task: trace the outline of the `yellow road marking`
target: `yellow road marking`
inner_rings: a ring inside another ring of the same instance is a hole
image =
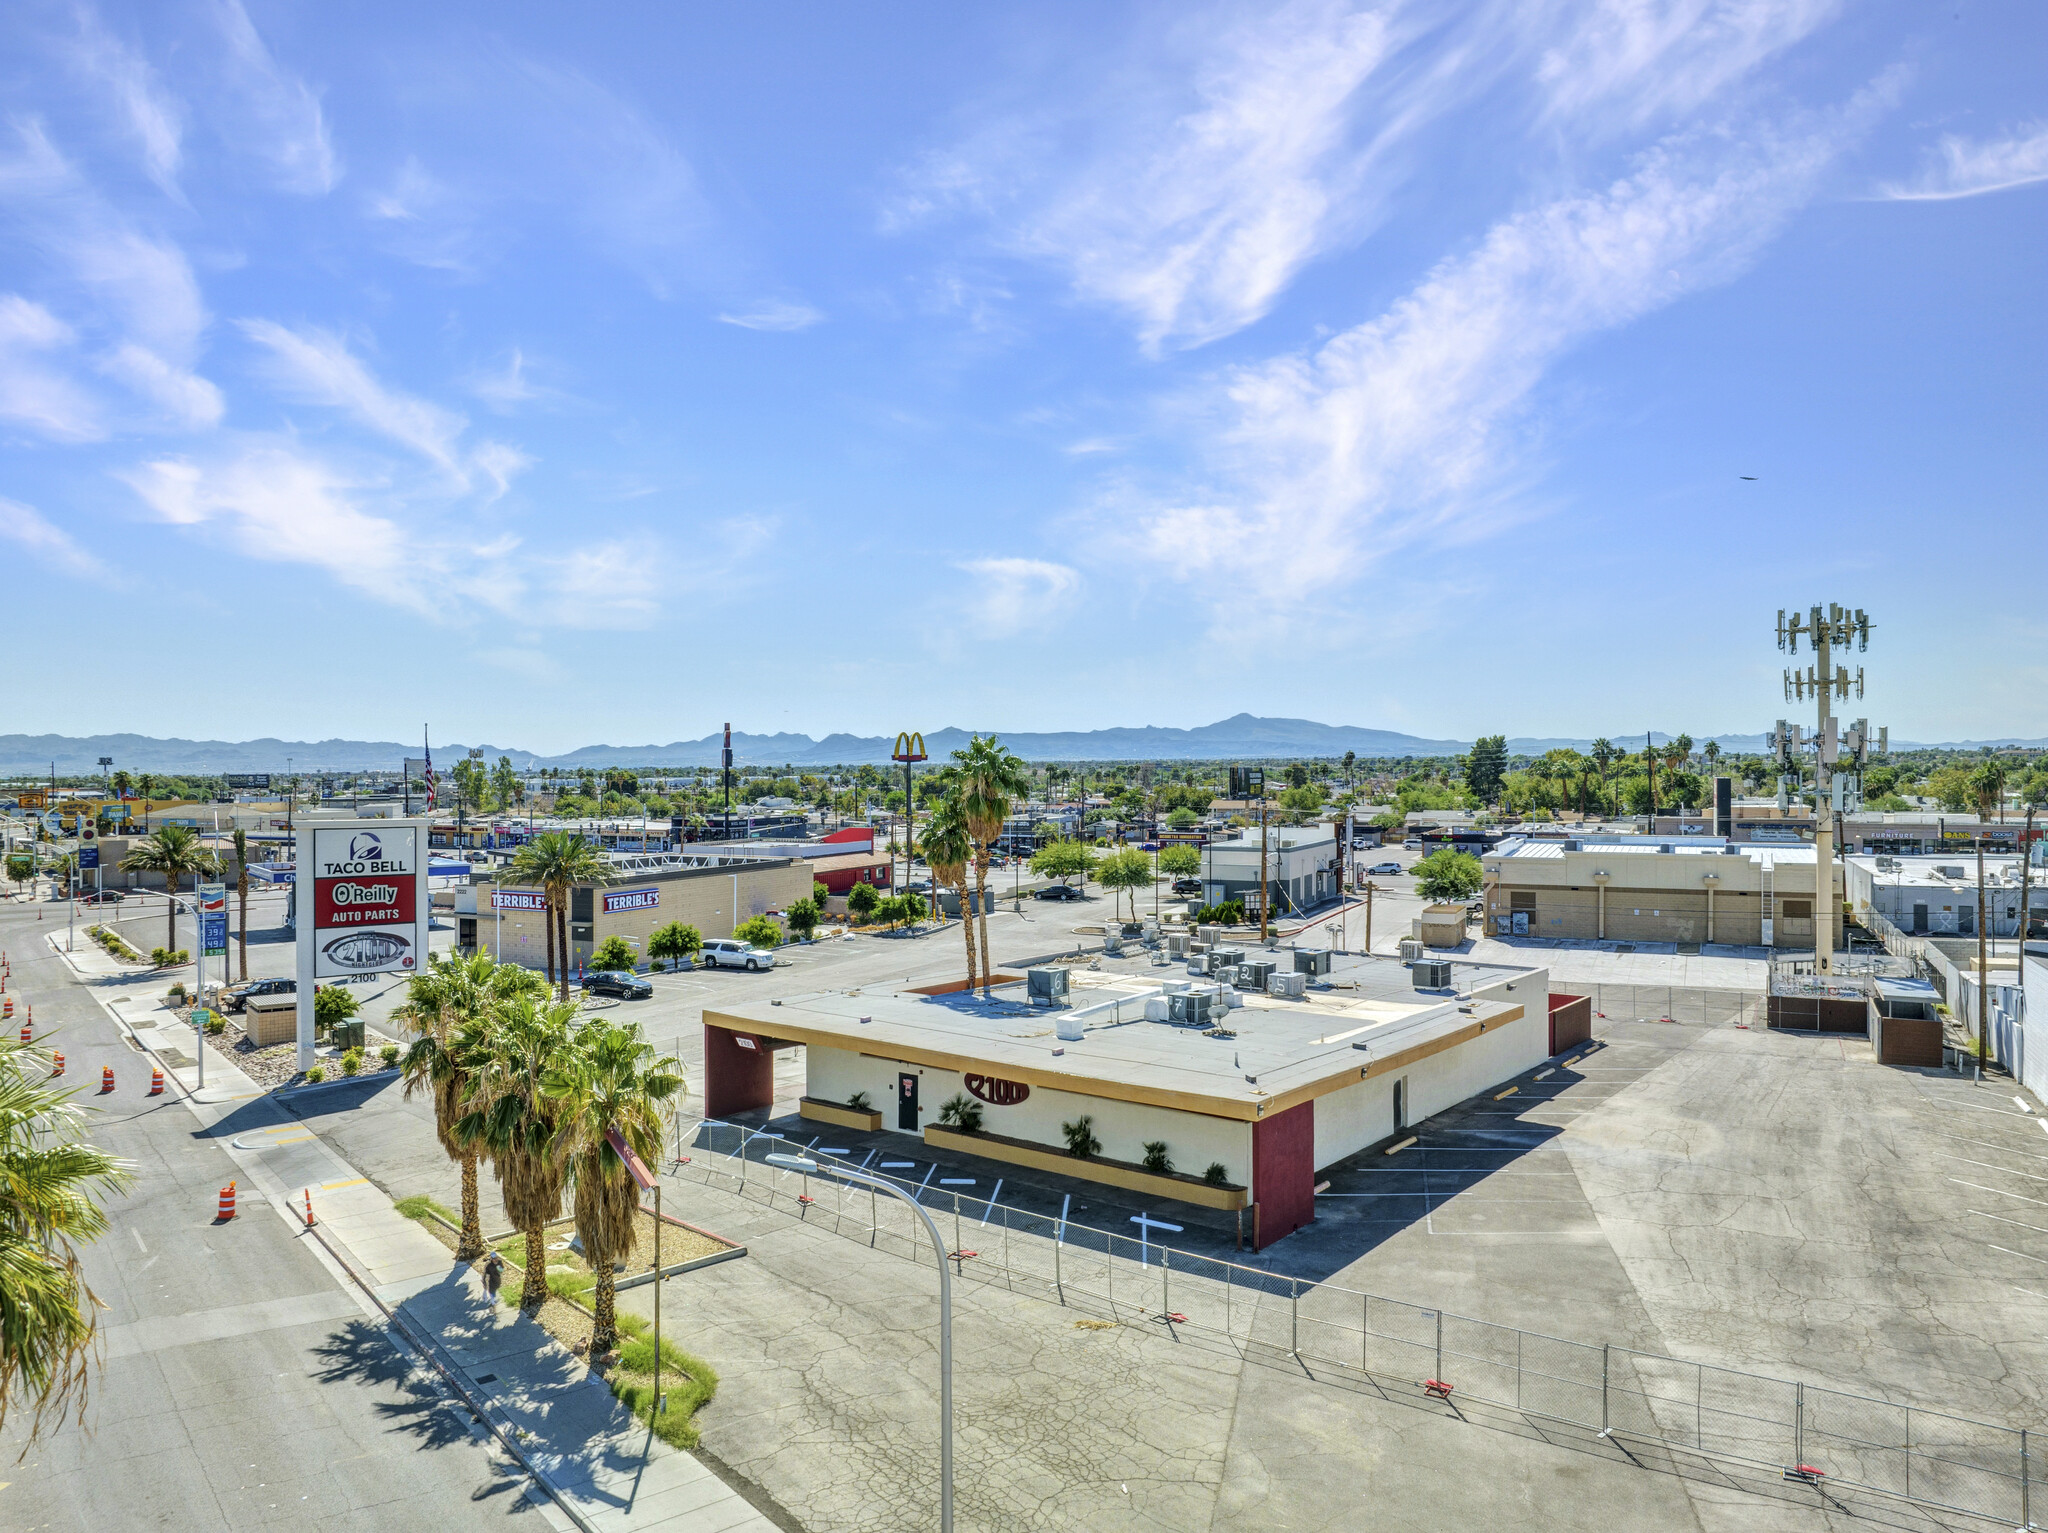
[[[364,1176],[351,1179],[335,1181],[321,1184],[323,1191],[367,1184],[369,1179]]]

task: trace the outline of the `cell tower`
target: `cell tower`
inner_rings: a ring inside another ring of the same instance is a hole
[[[1781,769],[1779,801],[1787,807],[1803,753],[1812,750],[1816,805],[1815,871],[1816,969],[1822,975],[1834,973],[1834,922],[1840,908],[1831,883],[1837,818],[1862,807],[1862,775],[1869,755],[1888,751],[1888,728],[1880,728],[1873,739],[1867,719],[1859,718],[1845,730],[1839,728],[1831,703],[1864,696],[1864,673],[1860,664],[1852,677],[1847,666],[1834,661],[1835,649],[1867,651],[1871,622],[1864,610],[1815,604],[1804,614],[1779,611],[1777,633],[1779,650],[1797,655],[1800,638],[1805,637],[1816,659],[1803,673],[1795,666],[1784,669],[1784,696],[1786,701],[1813,699],[1817,706],[1816,731],[1809,741],[1801,727],[1780,718],[1771,738]]]

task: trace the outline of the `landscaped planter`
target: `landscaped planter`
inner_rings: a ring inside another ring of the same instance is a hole
[[[1139,1165],[1101,1157],[1077,1158],[1060,1148],[989,1133],[969,1134],[930,1124],[923,1130],[925,1143],[1028,1168],[1119,1187],[1153,1197],[1163,1197],[1228,1212],[1249,1206],[1247,1188],[1233,1184],[1212,1185],[1195,1176],[1152,1172]]]
[[[874,1132],[881,1128],[883,1114],[878,1110],[863,1110],[819,1099],[805,1097],[800,1100],[800,1117],[858,1131]]]

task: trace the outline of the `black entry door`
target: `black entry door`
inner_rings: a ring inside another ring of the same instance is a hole
[[[922,1132],[919,1120],[919,1076],[912,1073],[899,1073],[899,1109],[898,1128],[910,1132]]]
[[[1407,1081],[1405,1077],[1396,1079],[1393,1086],[1393,1103],[1394,1127],[1397,1134],[1405,1131],[1408,1125]]]

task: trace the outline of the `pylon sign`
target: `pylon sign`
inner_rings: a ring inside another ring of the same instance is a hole
[[[294,878],[299,904],[297,968],[299,1069],[311,1063],[314,1031],[314,992],[319,982],[384,973],[416,974],[425,968],[429,943],[430,908],[427,884],[428,821],[423,819],[327,820],[300,829]]]
[[[899,732],[891,759],[897,762],[906,763],[922,762],[928,759],[923,738],[920,732]]]
[[[201,933],[200,939],[202,956],[209,957],[224,956],[228,949],[228,900],[226,887],[222,884],[201,884],[197,890]]]

